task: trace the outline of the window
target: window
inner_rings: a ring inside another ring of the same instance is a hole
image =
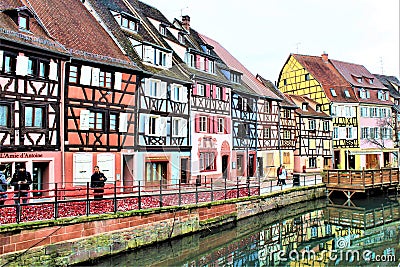
[[[29,31],[29,17],[25,15],[20,14],[18,17],[18,25],[20,30],[24,30]]]
[[[102,87],[107,88],[111,88],[112,78],[112,73],[100,71],[99,78],[99,86]]]
[[[218,132],[220,133],[224,133],[225,125],[225,119],[223,118],[218,118]]]
[[[16,69],[16,57],[14,56],[8,55],[4,55],[4,62],[3,69],[4,73],[14,73]]]
[[[158,97],[160,93],[161,85],[160,86],[160,81],[152,80],[148,80],[149,84],[150,82],[149,87],[148,96],[154,97]]]
[[[272,106],[271,108],[272,103],[268,101],[265,101],[265,113],[271,113],[271,112]]]
[[[165,36],[166,34],[166,27],[164,25],[160,25],[159,30],[160,33]]]
[[[365,99],[366,97],[366,90],[362,88],[359,90],[359,92],[360,98]]]
[[[309,130],[316,130],[316,121],[314,120],[309,120]]]
[[[309,81],[310,79],[310,74],[308,73],[306,74],[305,75],[305,81]]]
[[[344,94],[346,98],[350,98],[350,94],[348,90],[344,90]]]
[[[379,117],[381,118],[385,118],[386,116],[386,109],[384,108],[380,108],[379,111]]]
[[[151,117],[149,118],[148,133],[150,135],[156,135],[157,133],[157,121],[158,117]]]
[[[284,85],[287,85],[287,79],[284,79],[283,81]]]
[[[200,152],[200,171],[211,171],[216,170],[215,158],[215,154],[212,152]]]
[[[337,107],[335,106],[331,106],[331,114],[332,116],[336,116],[337,114]]]
[[[0,104],[0,127],[10,127],[10,106],[2,104]]]
[[[174,118],[172,121],[172,135],[175,137],[183,137],[185,136],[187,131],[186,128],[186,120],[185,120],[181,118]]]
[[[230,76],[231,78],[230,80],[235,83],[240,83],[240,75],[236,73],[232,73],[232,71]]]
[[[290,158],[291,158],[290,156],[290,152],[283,152],[283,164],[289,164],[291,163]]]
[[[283,139],[286,139],[290,140],[291,138],[291,131],[289,130],[284,130]]]
[[[368,110],[370,110],[366,107],[361,107],[361,117],[368,117]]]
[[[264,139],[270,139],[271,131],[271,129],[269,128],[264,128],[263,131]]]
[[[201,96],[205,96],[205,86],[202,84],[197,84],[197,95]]]
[[[195,55],[191,54],[189,54],[188,61],[189,66],[193,68],[195,68],[196,64]]]
[[[121,16],[121,14],[119,13],[115,13],[115,18],[121,27],[122,27],[129,30],[133,31],[137,31],[138,29],[138,21],[135,19],[137,18],[132,18],[125,16]]]
[[[368,90],[366,90],[366,98],[369,99],[370,97],[370,91]]]
[[[316,105],[316,110],[317,112],[321,112],[321,105],[319,104]]]
[[[323,131],[328,132],[330,130],[330,126],[329,121],[323,121]]]
[[[367,79],[370,84],[373,84],[374,83],[374,79],[373,78],[369,78]]]
[[[175,84],[174,84],[170,86],[172,86],[171,93],[171,99],[174,101],[183,101],[183,97],[182,96],[185,92],[183,87],[179,85]]]
[[[373,139],[379,139],[379,128],[377,127],[372,127],[374,128],[370,128],[370,138]]]
[[[353,139],[353,131],[352,127],[346,127],[346,138],[349,139]]]
[[[378,108],[374,107],[370,108],[370,117],[378,117]]]
[[[333,130],[333,139],[339,139],[339,131],[338,127],[334,127]]]
[[[207,132],[207,119],[209,119],[205,116],[200,116],[200,132]]]
[[[30,75],[34,75],[35,73],[36,66],[35,65],[36,62],[32,59],[29,59],[28,62],[28,69],[27,74]]]
[[[71,83],[78,83],[78,68],[77,66],[73,66],[71,65],[69,69],[69,76],[68,81]]]
[[[362,83],[362,77],[355,77],[355,79],[356,79],[358,83]]]
[[[309,157],[309,168],[316,168],[317,166],[317,161],[315,157],[311,157],[310,159]]]
[[[384,100],[383,93],[382,91],[378,91],[377,94],[377,98],[380,100]]]
[[[103,130],[103,117],[104,117],[102,112],[90,112],[89,117],[89,128],[95,130]]]
[[[239,127],[238,133],[240,138],[247,138],[248,136],[248,125],[245,123],[241,123],[240,122]]]
[[[392,139],[392,130],[391,128],[383,127],[381,129],[381,135],[382,139]]]
[[[222,88],[220,87],[215,87],[216,93],[215,92],[216,98],[216,99],[220,100],[224,99],[222,97],[223,91],[222,93]]]
[[[162,181],[166,172],[166,168],[168,163],[164,162],[146,162],[146,182],[157,182]]]
[[[289,109],[285,109],[283,112],[283,118],[291,118],[291,111]]]
[[[214,73],[215,72],[214,67],[214,61],[209,60],[208,63],[209,64],[208,68],[208,72],[210,73]]]
[[[184,44],[185,44],[185,39],[184,34],[180,33],[178,35],[178,39],[179,43]]]
[[[117,114],[112,114],[111,112],[109,122],[109,130],[112,131],[117,131]]]
[[[336,92],[334,88],[330,88],[331,95],[334,97],[338,97],[337,96]]]
[[[368,139],[369,137],[369,128],[367,127],[362,127],[361,130],[361,139]]]
[[[29,58],[28,61],[27,73],[28,75],[42,78],[47,78],[49,74],[49,62],[36,59],[37,58]]]
[[[307,103],[303,103],[302,105],[302,109],[303,111],[307,111],[308,109],[308,104]]]
[[[39,128],[43,128],[45,127],[44,122],[44,109],[43,107],[31,106],[26,106],[25,109],[25,127],[32,127]]]

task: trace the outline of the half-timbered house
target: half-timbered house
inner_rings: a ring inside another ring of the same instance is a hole
[[[230,82],[222,73],[216,63],[218,57],[214,50],[213,46],[208,44],[202,40],[200,36],[194,29],[190,27],[190,16],[183,16],[181,21],[175,18],[173,26],[167,28],[175,38],[174,42],[170,37],[171,46],[185,63],[186,70],[194,82],[191,95],[191,109],[190,113],[191,119],[192,160],[191,165],[192,175],[192,179],[200,179],[207,181],[211,178],[214,179],[233,179],[231,172],[233,159],[231,153],[232,146],[231,121],[231,91]]]
[[[231,81],[231,95],[232,129],[232,161],[235,165],[232,171],[233,177],[252,177],[257,175],[257,164],[256,160],[257,154],[257,103],[259,96],[246,84],[247,78],[244,78],[244,73],[237,67],[241,64],[221,45],[216,41],[202,34],[201,37],[208,45],[212,46],[220,59],[216,61],[220,69],[227,79]]]
[[[294,166],[293,171],[298,173],[313,172],[320,172],[330,167],[332,155],[332,129],[331,120],[332,118],[321,110],[321,104],[318,103],[305,96],[293,95],[286,94],[287,97],[295,103],[299,107],[295,110],[296,122],[296,148],[294,152]]]
[[[115,1],[91,0],[86,2],[96,13],[109,32],[131,59],[147,73],[140,82],[136,96],[137,117],[136,115],[137,127],[135,153],[123,155],[126,163],[132,162],[128,170],[134,170],[132,174],[134,182],[141,181],[143,185],[149,186],[162,184],[169,184],[188,183],[190,176],[190,155],[191,149],[189,137],[189,94],[191,87],[191,81],[179,65],[183,63],[179,61],[173,51],[163,37],[167,33],[163,30],[159,31],[165,26],[171,24],[164,18],[162,25],[157,19],[163,15],[153,16],[152,8],[136,1],[127,1],[119,0]]]
[[[282,102],[279,103],[279,111],[280,109],[278,130],[279,134],[278,147],[278,151],[279,155],[273,155],[273,163],[271,168],[273,171],[273,166],[285,165],[285,167],[290,173],[293,172],[294,164],[294,151],[296,148],[296,141],[297,135],[296,126],[295,109],[297,108],[296,104],[289,99],[270,81],[266,79],[259,75],[257,75],[257,79],[258,79],[267,87],[274,93],[282,99]],[[270,171],[267,175],[271,177],[276,177],[276,172]]]
[[[56,40],[66,47],[71,55],[71,60],[65,65],[65,86],[63,94],[64,104],[61,114],[64,120],[64,136],[62,145],[65,152],[65,181],[77,184],[84,184],[90,181],[93,166],[98,165],[109,181],[120,183],[123,163],[122,153],[134,149],[136,129],[135,120],[136,89],[140,80],[138,74],[140,69],[131,62],[123,53],[106,31],[81,1],[68,0],[62,1],[49,0],[45,2],[38,0],[29,1],[33,8],[38,14],[42,22]]]
[[[375,77],[380,80],[383,85],[389,89],[390,99],[393,105],[392,110],[392,122],[391,127],[393,130],[393,136],[394,144],[395,148],[400,148],[400,90],[400,82],[397,77],[384,75],[374,74]],[[398,163],[398,152],[397,155],[395,153],[393,161]]]
[[[356,168],[356,164],[355,155],[350,154],[348,150],[359,149],[358,128],[358,117],[357,113],[359,107],[358,100],[350,85],[333,66],[328,59],[328,55],[324,54],[320,57],[295,54],[290,54],[280,73],[278,81],[278,87],[281,92],[298,95],[308,96],[310,98],[321,104],[321,110],[332,116],[333,124],[333,132],[332,136],[333,140],[334,155],[333,168]]]
[[[351,86],[354,93],[358,99],[359,105],[359,113],[358,122],[359,128],[357,137],[360,143],[360,149],[349,150],[349,155],[355,157],[357,169],[365,168],[370,169],[374,169],[382,167],[391,166],[393,159],[392,153],[396,151],[393,141],[392,116],[392,103],[390,99],[389,89],[384,86],[381,82],[362,65],[330,59],[330,62]]]
[[[61,84],[61,71],[63,64],[69,57],[67,51],[58,43],[53,40],[46,29],[37,18],[37,14],[30,7],[25,5],[20,0],[10,0],[1,4],[0,21],[0,163],[6,165],[6,176],[11,177],[16,168],[16,163],[25,164],[27,170],[32,173],[33,183],[33,189],[49,189],[49,183],[59,182],[62,175],[61,128],[60,119],[60,103],[62,95]]]

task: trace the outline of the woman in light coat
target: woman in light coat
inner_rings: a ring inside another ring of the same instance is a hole
[[[286,185],[287,172],[284,165],[282,165],[281,170],[281,174],[279,175],[279,179],[282,185]]]

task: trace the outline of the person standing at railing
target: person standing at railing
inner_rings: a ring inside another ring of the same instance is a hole
[[[281,183],[280,176],[282,172],[282,165],[280,165],[277,170],[277,181],[278,179],[277,185],[280,185]]]
[[[28,195],[30,188],[30,184],[32,184],[31,174],[30,173],[26,171],[25,166],[23,163],[19,163],[21,164],[17,165],[17,170],[14,174],[10,182],[11,185],[14,186],[14,191],[17,191],[14,195],[15,200],[14,200],[16,205],[20,203],[19,199],[22,198],[22,202],[25,204],[28,203]]]
[[[5,202],[6,197],[7,199],[7,194],[4,194],[4,192],[7,192],[7,182],[6,177],[4,173],[5,169],[5,167],[4,165],[0,165],[0,206],[3,206]]]
[[[279,179],[282,185],[286,185],[287,172],[284,165],[282,165],[281,168],[281,172],[279,176]]]
[[[95,192],[94,198],[97,199],[102,199],[103,197],[105,182],[108,180],[102,172],[100,172],[99,166],[95,166],[94,168],[94,172],[91,177],[91,187],[97,189],[94,189],[94,194]]]

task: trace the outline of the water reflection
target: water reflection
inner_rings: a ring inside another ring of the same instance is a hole
[[[393,266],[398,264],[394,260],[400,259],[399,250],[399,203],[397,199],[372,198],[362,201],[355,201],[356,206],[350,207],[324,201],[301,203],[245,220],[220,228],[138,250],[106,259],[96,266],[322,266],[377,265],[376,261],[380,259],[379,266]]]

